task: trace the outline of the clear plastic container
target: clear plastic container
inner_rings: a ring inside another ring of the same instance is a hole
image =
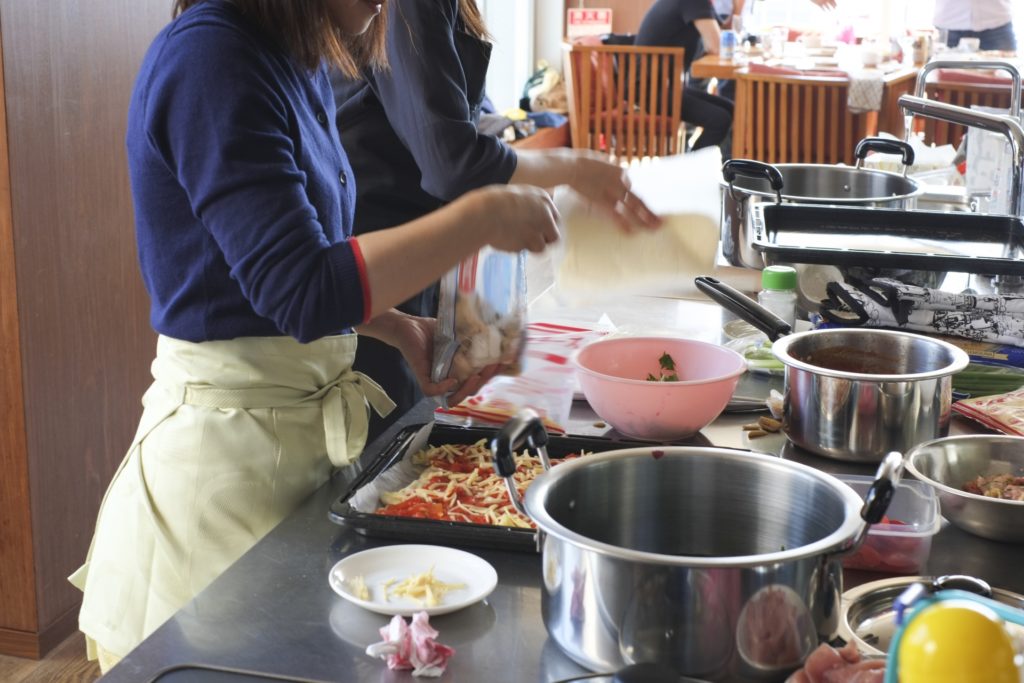
[[[866,539],[857,552],[843,557],[842,564],[844,568],[883,572],[891,574],[918,574],[923,570],[930,554],[932,539],[942,526],[938,500],[932,487],[922,482],[914,480],[903,480],[897,487],[883,522],[872,526]],[[863,498],[874,479],[870,476],[848,475],[837,475],[839,479],[850,486]]]
[[[758,303],[771,311],[787,322],[791,329],[795,329],[797,310],[797,276],[794,268],[787,266],[768,266],[762,272],[762,289],[758,294]]]

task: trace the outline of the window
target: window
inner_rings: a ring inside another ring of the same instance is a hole
[[[517,107],[524,85],[534,69],[534,0],[477,0],[485,21],[495,41],[487,77],[487,92],[498,112]]]

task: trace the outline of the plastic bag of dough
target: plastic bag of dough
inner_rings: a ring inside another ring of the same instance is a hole
[[[562,240],[555,256],[555,277],[559,292],[573,298],[587,298],[604,292],[672,295],[692,291],[693,277],[714,272],[720,234],[719,181],[721,177],[721,156],[717,146],[682,155],[657,158],[629,170],[633,190],[656,213],[664,219],[664,225],[658,230],[640,229],[627,233],[600,209],[587,206],[580,196],[567,188],[557,188],[555,202],[561,215]]]
[[[517,374],[522,354],[527,305],[525,261],[525,253],[506,253],[486,247],[448,272],[441,281],[431,381],[438,382],[453,376],[462,381],[489,365],[503,364],[502,374]]]

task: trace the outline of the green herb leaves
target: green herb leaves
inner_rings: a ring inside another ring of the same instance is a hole
[[[680,381],[676,371],[676,365],[674,360],[669,353],[663,352],[659,359],[659,375],[655,376],[654,374],[648,373],[646,381]]]

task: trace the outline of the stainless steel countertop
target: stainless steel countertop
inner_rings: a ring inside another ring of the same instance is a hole
[[[389,618],[364,611],[338,597],[328,585],[328,571],[343,556],[388,542],[375,541],[328,521],[327,510],[356,473],[351,469],[339,473],[167,623],[162,626],[103,678],[104,683],[201,680],[198,670],[160,675],[173,667],[199,665],[285,677],[289,680],[387,683],[416,680],[407,672],[393,672],[363,652],[367,644],[379,640],[377,631]],[[431,622],[440,632],[439,640],[457,651],[441,681],[550,683],[587,672],[563,655],[547,636],[540,612],[540,559],[534,554],[466,548],[490,562],[498,570],[499,586],[487,600],[454,614],[432,617]],[[996,586],[1024,593],[1024,545],[1005,545],[977,538],[947,524],[934,539],[927,574],[964,573],[977,575]],[[623,328],[661,328],[716,341],[726,315],[715,305],[682,300],[634,297],[631,305],[617,307],[612,321]],[[718,446],[753,449],[800,461],[830,472],[872,474],[873,467],[823,459],[791,448],[779,434],[748,441],[740,427],[750,416],[725,414],[700,433],[700,439]],[[430,421],[432,405],[424,401],[366,449],[362,462],[370,460],[402,426]],[[585,403],[575,404],[569,430],[574,433],[615,436],[606,428],[594,427],[595,417]],[[846,572],[846,588],[885,576],[866,572]],[[750,378],[741,387],[742,394],[766,390],[765,379]],[[975,432],[971,422],[955,417],[953,433]],[[535,318],[554,313],[541,302],[535,308]],[[224,677],[216,680],[242,682],[260,678]],[[588,312],[577,307],[575,313],[581,321]]]

